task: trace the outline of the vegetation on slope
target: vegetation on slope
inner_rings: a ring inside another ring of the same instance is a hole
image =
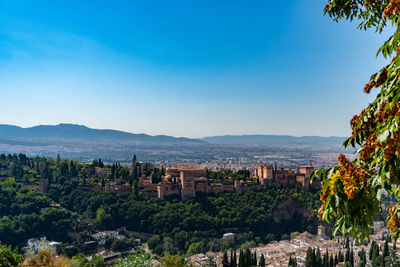
[[[117,164],[111,165],[112,173],[107,177],[107,181],[119,178],[131,183],[134,189],[132,193],[116,194],[112,192],[96,191],[92,189],[93,183],[103,181],[95,175],[94,168],[105,163],[94,161],[91,165],[67,160],[36,157],[31,159],[23,155],[0,155],[0,204],[0,242],[16,246],[23,246],[28,238],[44,236],[52,240],[66,242],[71,241],[71,233],[78,233],[84,238],[91,233],[88,226],[92,225],[98,230],[114,230],[121,227],[126,227],[127,231],[145,232],[154,235],[149,241],[149,247],[157,254],[170,253],[168,254],[219,251],[231,247],[229,243],[221,239],[222,235],[228,231],[237,232],[237,243],[252,245],[286,238],[291,232],[316,231],[316,211],[320,203],[317,191],[306,191],[300,187],[265,188],[261,191],[248,191],[242,194],[234,193],[200,195],[196,198],[183,202],[178,199],[142,199],[138,194],[135,177],[131,177],[128,169]],[[36,190],[28,190],[25,186],[37,184],[42,176],[50,180],[49,193],[43,194]],[[289,208],[284,205],[297,206],[296,212],[284,212]],[[225,174],[217,176],[224,178]]]

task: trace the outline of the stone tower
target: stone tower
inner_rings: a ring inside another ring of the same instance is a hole
[[[325,237],[326,235],[326,230],[325,226],[321,225],[319,225],[318,228],[318,236]]]
[[[237,193],[241,193],[243,192],[242,183],[240,182],[241,181],[235,180],[234,184],[235,190]]]
[[[307,177],[305,178],[310,178],[313,171],[314,171],[314,167],[312,166],[304,166],[300,168],[300,173],[305,175]]]
[[[184,171],[181,171],[180,173],[181,187],[181,196],[182,200],[186,200],[190,198],[194,198],[196,195],[194,179],[192,175],[191,174]]]
[[[41,178],[39,184],[39,189],[41,193],[47,193],[48,191],[49,183],[49,179]]]

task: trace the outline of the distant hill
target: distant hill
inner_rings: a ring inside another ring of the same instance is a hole
[[[198,139],[194,139],[179,137],[180,138],[164,135],[159,135],[153,136],[145,134],[136,134],[122,131],[107,129],[94,129],[81,125],[72,124],[42,125],[26,128],[24,128],[12,125],[0,124],[0,143],[12,145],[38,145],[37,142],[42,143],[42,142],[62,140],[63,141],[73,141],[96,142],[116,144],[143,145],[180,145],[201,146],[209,144],[213,145],[236,146],[263,146],[276,147],[293,146],[324,147],[328,146],[333,147],[341,147],[345,137],[331,137],[309,136],[298,137],[286,135],[236,135],[214,136]]]
[[[317,147],[326,146],[330,146],[341,147],[342,143],[345,141],[346,137],[330,137],[310,136],[306,136],[298,137],[286,135],[226,135],[222,136],[216,136],[206,137],[199,140],[212,144],[221,145],[228,145],[251,146],[313,146]]]
[[[19,139],[42,140],[53,140],[76,141],[82,141],[116,143],[122,143],[146,145],[171,144],[179,144],[196,145],[205,144],[204,142],[196,139],[183,138],[179,138],[163,135],[152,136],[145,134],[135,134],[127,132],[106,129],[106,130],[88,128],[88,127],[82,125],[70,124],[46,125],[42,125],[26,128],[10,125],[0,124],[0,138],[5,139]]]

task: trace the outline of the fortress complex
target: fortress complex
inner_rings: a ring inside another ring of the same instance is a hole
[[[152,175],[142,170],[154,170],[154,166],[150,163],[138,163],[134,157],[132,169],[141,169],[141,173],[138,177],[138,186],[143,189],[142,196],[148,198],[158,197],[163,198],[170,196],[178,196],[185,200],[196,197],[196,194],[201,193],[228,192],[237,192],[242,193],[250,189],[259,190],[266,186],[287,186],[299,184],[307,189],[309,188],[311,175],[314,169],[312,165],[301,167],[300,170],[282,169],[268,165],[259,165],[252,175],[260,182],[255,182],[251,180],[233,180],[215,181],[207,178],[207,174],[205,168],[187,167],[168,167],[164,175],[161,175],[161,181],[154,183]],[[316,187],[320,186],[315,180],[312,185]]]
[[[301,167],[299,171],[295,171],[290,169],[282,169],[278,170],[277,166],[275,164],[275,168],[271,165],[262,165],[258,166],[254,173],[254,176],[257,177],[262,185],[270,186],[274,186],[291,185],[299,184],[308,189],[310,185],[310,178],[314,168],[310,162],[310,165]],[[318,187],[319,183],[315,180],[310,186]]]
[[[211,193],[217,191],[228,191],[233,192],[235,191],[233,186],[225,186],[220,183],[210,183],[206,177],[206,173],[205,169],[201,168],[189,168],[185,167],[179,168],[174,167],[170,167],[166,169],[166,175],[162,179],[162,180],[157,186],[158,197],[161,198],[172,195],[180,195],[183,201],[184,200],[195,197],[197,192]]]

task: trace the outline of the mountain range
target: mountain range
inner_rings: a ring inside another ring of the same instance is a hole
[[[197,139],[181,137],[175,137],[164,135],[158,135],[136,134],[122,131],[107,129],[93,129],[82,125],[70,124],[46,125],[42,125],[26,128],[12,125],[0,124],[0,143],[15,144],[19,142],[24,142],[24,145],[29,145],[29,141],[54,141],[58,140],[67,141],[76,141],[95,142],[119,144],[142,145],[211,145],[238,146],[306,146],[316,147],[325,146],[340,147],[345,139],[344,137],[331,137],[309,136],[298,137],[286,135],[235,135],[213,136]]]
[[[116,143],[139,144],[141,145],[150,144],[154,145],[159,144],[201,144],[205,142],[195,139],[183,138],[179,138],[163,135],[159,135],[153,136],[145,134],[135,134],[116,130],[106,129],[93,129],[82,125],[70,124],[46,125],[41,125],[27,128],[11,125],[0,124],[0,138],[7,139],[24,139],[44,141],[48,140],[79,141],[84,141],[108,143]]]

